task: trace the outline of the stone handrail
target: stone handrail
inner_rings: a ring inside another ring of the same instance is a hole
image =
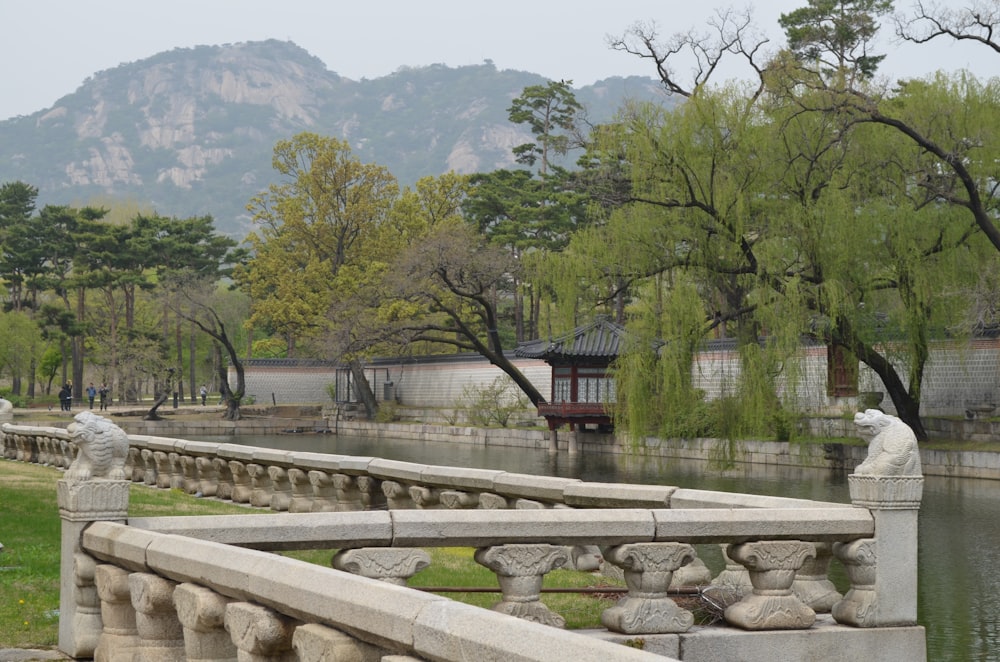
[[[173,488],[280,511],[303,512],[376,509],[435,508],[523,509],[556,507],[601,508],[851,508],[849,504],[652,485],[589,482],[578,479],[519,474],[505,471],[431,465],[369,457],[278,450],[230,443],[214,443],[141,435],[129,435],[130,448],[126,471],[133,481],[164,488]],[[67,468],[75,456],[75,446],[65,428],[16,425],[7,423],[0,428],[5,458]]]
[[[599,638],[641,642],[671,659],[724,659],[738,652],[741,659],[772,659],[774,645],[806,655],[822,640],[830,651],[891,649],[890,659],[923,660],[923,629],[916,626],[916,516],[922,478],[851,476],[852,505],[647,485],[610,484],[359,457],[306,453],[131,435],[125,475],[128,479],[289,513],[239,516],[127,518],[127,480],[60,481],[60,512],[63,519],[64,572],[60,649],[84,657],[102,645],[101,657],[132,647],[186,649],[187,659],[236,659],[257,659],[264,635],[293,659],[320,659],[341,644],[380,660],[441,659],[646,659],[646,654],[577,635],[570,645],[557,628],[535,629],[539,623],[561,627],[563,621],[538,599],[545,574],[574,560],[573,550],[590,549],[598,560],[623,572],[629,594],[603,614]],[[494,610],[520,618],[493,622],[497,615],[405,588],[406,580],[430,561],[422,547],[475,546],[475,560],[495,572],[503,598]],[[667,588],[698,562],[692,544],[721,543],[727,565],[719,576],[687,581],[739,589],[742,598],[724,610],[728,628],[692,627],[693,616],[670,599]],[[4,457],[67,467],[77,449],[64,429],[6,425],[2,429]],[[339,549],[331,570],[272,555],[270,550]],[[832,557],[844,564],[852,589],[842,597],[825,577]],[[204,602],[216,605],[211,629],[195,617]],[[218,644],[229,657],[191,653]],[[148,602],[163,592],[155,609]],[[790,633],[776,641],[774,630]]]

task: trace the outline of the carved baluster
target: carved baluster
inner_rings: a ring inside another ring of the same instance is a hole
[[[221,595],[207,588],[193,584],[183,583],[175,588],[173,597],[179,619],[183,629],[185,654],[188,661],[237,661],[236,647],[224,625],[225,609],[229,601]]]
[[[792,586],[792,590],[800,599],[817,613],[829,613],[834,604],[839,601],[842,597],[828,577],[829,566],[832,555],[832,547],[830,543],[818,542],[814,544],[816,554],[815,558],[807,558],[798,572]]]
[[[239,461],[233,460],[228,463],[233,480],[232,501],[235,503],[249,503],[253,492],[252,481],[246,465]]]
[[[474,556],[476,561],[496,573],[503,597],[502,601],[492,608],[496,611],[527,620],[561,628],[565,626],[564,618],[548,609],[540,600],[540,591],[545,574],[564,565],[569,560],[565,547],[543,544],[511,544],[477,549]]]
[[[349,511],[359,511],[365,509],[364,495],[361,489],[361,483],[358,478],[347,474],[335,473],[329,477],[334,489],[333,510],[340,512]],[[371,486],[372,481],[366,483]]]
[[[361,475],[356,477],[358,489],[361,495],[361,502],[364,510],[379,509],[384,506],[388,509],[388,504],[381,489],[379,480],[370,476]]]
[[[711,585],[722,590],[736,600],[748,594],[753,590],[749,575],[745,567],[729,557],[729,544],[721,544],[722,555],[725,562],[725,568],[712,580]]]
[[[415,507],[410,492],[406,486],[394,481],[384,480],[381,486],[382,491],[386,499],[389,510],[414,509]]]
[[[183,489],[187,494],[194,495],[200,493],[200,486],[197,463],[195,457],[187,455],[180,455],[179,462],[183,477]]]
[[[238,650],[238,659],[242,662],[293,662],[296,658],[292,648],[292,636],[296,626],[296,622],[260,605],[242,602],[228,603],[225,612],[225,627]]]
[[[212,458],[212,465],[215,470],[217,475],[215,496],[220,499],[235,501],[233,495],[235,484],[232,470],[230,462],[222,458]]]
[[[142,455],[142,449],[134,447],[130,447],[126,463],[126,477],[133,482],[140,483],[144,482],[145,471],[146,471],[145,461]]]
[[[879,625],[876,618],[877,595],[876,590],[877,548],[875,539],[861,539],[846,543],[834,543],[833,552],[843,565],[851,583],[851,587],[841,600],[832,606],[831,613],[837,622],[858,627],[875,627]]]
[[[185,656],[183,630],[173,603],[175,583],[153,574],[145,573],[133,573],[128,577],[132,603],[136,613],[136,626],[142,651],[140,658],[145,662],[183,662]]]
[[[278,466],[269,466],[267,471],[271,488],[269,503],[271,509],[275,511],[287,511],[292,498],[292,490],[288,474],[285,468]]]
[[[455,490],[442,490],[439,494],[439,500],[442,506],[447,509],[476,509],[479,504],[479,494]]]
[[[161,451],[153,451],[152,455],[156,470],[155,486],[159,488],[166,489],[170,488],[172,479],[170,461],[169,455],[165,452]]]
[[[479,495],[478,506],[481,509],[510,509],[510,504],[507,498],[493,493],[483,493]]]
[[[247,472],[251,479],[252,488],[249,502],[252,506],[265,508],[270,506],[271,492],[271,481],[266,467],[255,463],[251,463],[246,465]]]
[[[407,580],[421,570],[429,566],[431,557],[421,549],[399,548],[358,548],[341,551],[334,555],[331,566],[335,569],[397,585],[406,586]]]
[[[681,608],[666,594],[675,571],[695,558],[694,549],[688,544],[667,542],[663,543],[633,543],[616,546],[605,550],[605,559],[624,569],[624,574],[629,593],[614,606],[604,611],[601,618],[602,623],[611,631],[632,634],[675,633],[688,631],[694,620],[692,613]]]
[[[438,489],[419,485],[414,485],[409,487],[408,491],[413,504],[418,509],[423,509],[427,510],[440,508],[440,493]]]
[[[203,497],[213,497],[218,495],[219,478],[215,458],[202,456],[198,456],[195,462],[197,470],[199,487],[198,490]]]
[[[103,631],[94,653],[94,662],[110,662],[114,660],[131,660],[134,656],[134,651],[139,645],[139,638],[136,626],[135,611],[132,605],[129,584],[129,571],[110,564],[98,564],[95,573],[95,581],[101,604],[101,615],[103,623]]]
[[[176,489],[185,490],[185,477],[181,461],[182,456],[176,452],[170,452],[168,455],[168,462],[170,473],[170,481],[169,488]]]
[[[332,476],[328,472],[317,470],[310,470],[307,476],[313,495],[313,501],[312,506],[313,512],[328,512],[341,510],[338,496],[341,491],[338,486],[336,474]],[[356,507],[351,510],[361,510],[359,494],[355,494]],[[343,476],[348,479],[351,477]]]
[[[308,473],[298,468],[293,467],[288,469],[287,475],[291,490],[291,496],[287,508],[288,512],[295,513],[313,512],[315,504],[314,488]]]
[[[383,650],[329,627],[318,624],[306,624],[296,628],[292,637],[292,646],[298,657],[299,662],[331,662],[335,661],[382,662],[390,658],[383,656]],[[406,658],[415,662],[420,662],[418,658]]]
[[[728,555],[748,569],[753,592],[725,610],[724,617],[730,624],[750,630],[789,629],[807,629],[815,622],[815,612],[801,601],[790,589],[796,573],[806,559],[815,555],[815,549],[812,543],[795,541],[758,541],[729,546]]]
[[[145,485],[154,486],[157,484],[157,468],[155,455],[153,451],[149,449],[142,449],[140,454],[143,461],[144,471],[142,481]]]

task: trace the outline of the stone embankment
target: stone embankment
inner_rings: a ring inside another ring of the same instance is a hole
[[[403,439],[542,449],[549,448],[549,438],[547,430],[522,429],[478,428],[430,424],[378,423],[356,420],[339,422],[338,434],[391,439]],[[866,446],[837,443],[804,443],[746,440],[738,443],[734,457],[736,461],[763,465],[809,467],[852,470],[866,458]],[[579,435],[579,452],[587,453],[633,454],[696,460],[712,460],[718,443],[715,439],[666,440],[647,438],[643,445],[633,444],[610,435],[584,433]],[[1000,480],[1000,453],[984,451],[957,451],[921,449],[921,459],[924,475],[931,475]],[[560,440],[560,450],[566,450],[568,444]]]

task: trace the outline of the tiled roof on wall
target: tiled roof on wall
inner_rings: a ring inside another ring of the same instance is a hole
[[[622,352],[625,335],[624,327],[601,315],[590,324],[578,327],[571,332],[561,337],[553,339],[537,339],[520,343],[515,350],[515,355],[524,358],[539,358],[544,360],[578,358],[614,359]]]

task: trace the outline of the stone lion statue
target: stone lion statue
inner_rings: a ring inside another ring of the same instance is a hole
[[[855,474],[889,476],[918,476],[922,474],[917,440],[911,428],[896,417],[875,409],[870,409],[855,414],[854,423],[858,427],[860,436],[869,443],[868,457],[855,469]]]
[[[84,411],[74,416],[74,422],[67,427],[73,441],[77,445],[78,453],[65,474],[66,479],[86,481],[95,478],[105,478],[113,480],[122,480],[126,478],[124,467],[129,447],[129,441],[125,432],[110,421],[89,411]]]

